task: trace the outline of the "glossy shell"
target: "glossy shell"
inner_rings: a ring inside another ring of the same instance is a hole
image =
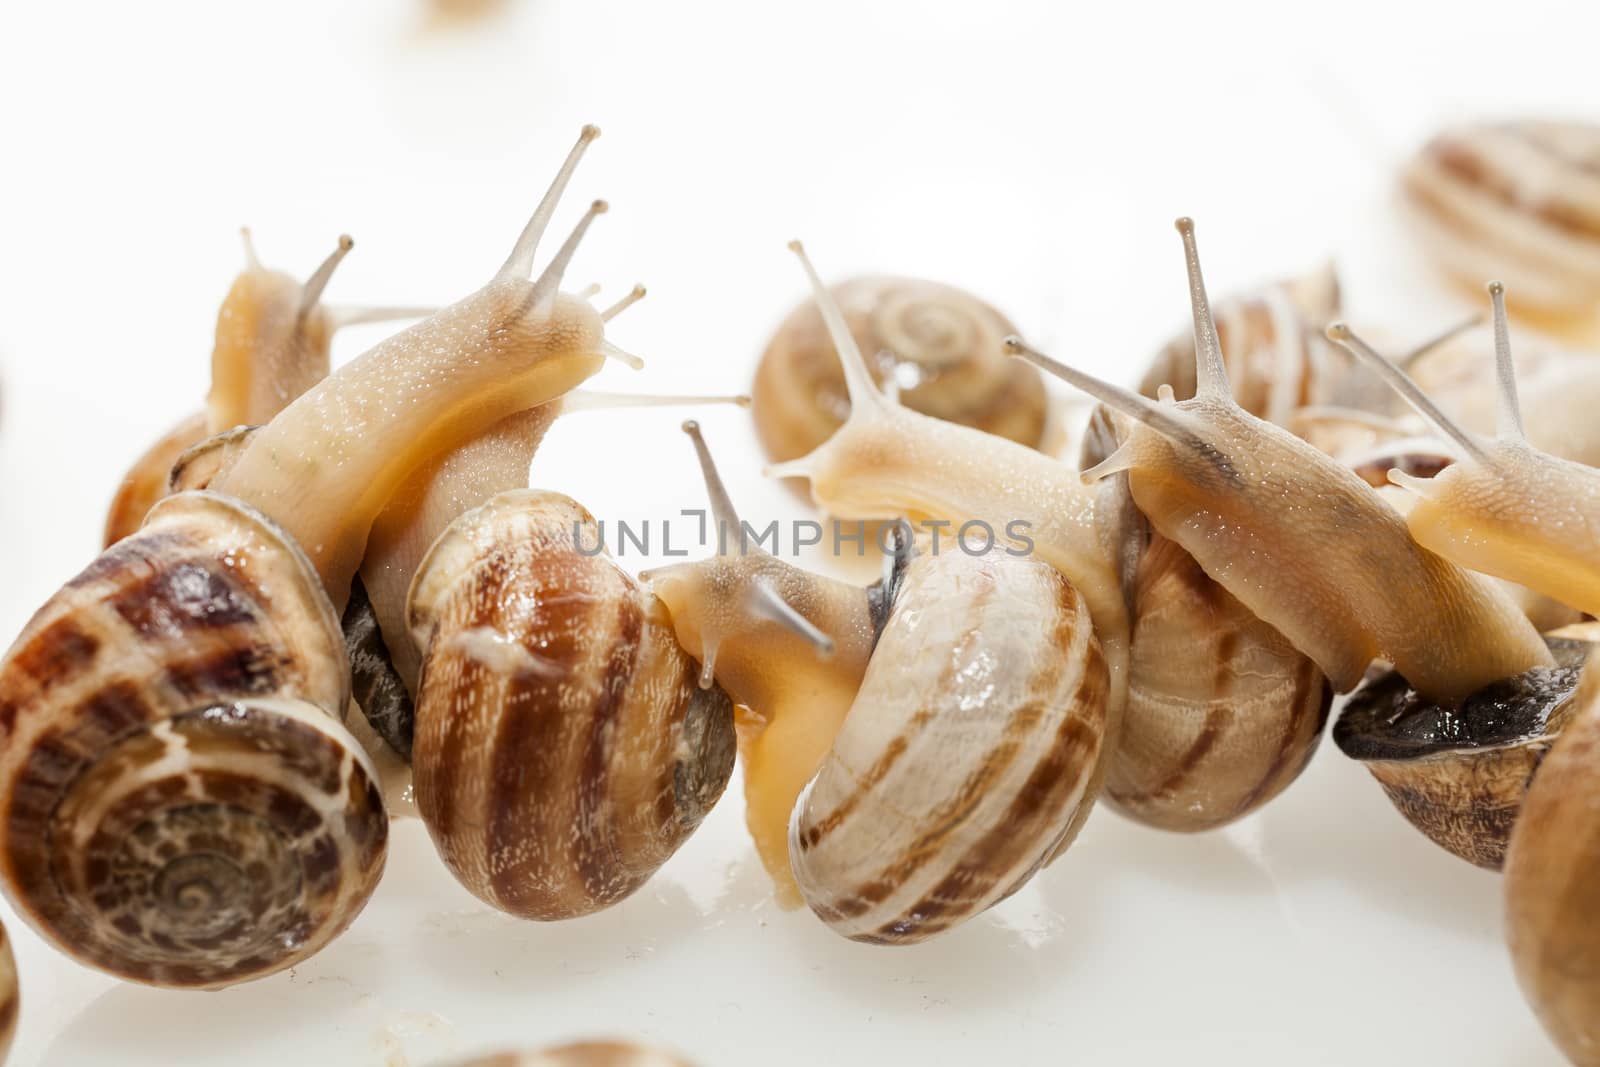
[[[349,699],[343,647],[331,607],[302,555],[263,516],[225,497],[191,492],[162,501],[138,534],[119,542],[53,597],[31,620],[0,666],[0,851],[8,898],[38,931],[72,957],[118,976],[157,985],[217,987],[268,974],[310,956],[344,928],[366,903],[382,870],[388,825],[370,763],[336,720]]]
[[[1001,341],[1016,328],[994,308],[953,287],[915,279],[875,276],[851,279],[832,288],[851,331],[879,383],[891,377],[900,384],[902,403],[920,412],[985,430],[1030,446],[1039,446],[1048,429],[1048,398],[1036,370],[1003,355]],[[752,389],[752,415],[768,456],[779,462],[805,455],[832,436],[848,415],[850,404],[842,368],[816,305],[807,300],[784,320],[763,354]]]
[[[1555,668],[1539,668],[1488,686],[1468,698],[1459,708],[1448,708],[1423,700],[1393,671],[1363,687],[1349,699],[1334,728],[1333,739],[1345,754],[1364,763],[1400,813],[1437,844],[1474,865],[1499,870],[1529,782],[1567,720],[1589,642],[1553,637],[1546,639],[1558,661]]]
[[[203,413],[195,413],[176,425],[142,454],[124,475],[108,511],[103,538],[107,547],[137,531],[153,506],[169,492],[169,481],[174,465],[187,450],[204,439],[207,434],[207,419]]]
[[[1120,811],[1147,824],[1170,830],[1199,831],[1220,827],[1261,807],[1296,779],[1317,750],[1331,702],[1331,687],[1314,664],[1205,574],[1186,551],[1159,535],[1153,537],[1135,572],[1128,707],[1106,781],[1107,796]]]
[[[1101,755],[1108,693],[1107,667],[1082,598],[1054,569],[1037,560],[994,552],[980,558],[949,550],[916,557],[843,727],[799,805],[789,833],[794,874],[808,906],[835,931],[857,941],[902,945],[927,939],[987,909],[1017,889],[1043,865],[1066,835],[1081,807],[1092,802],[1090,783]]]
[[[1571,721],[1548,753],[1527,792],[1505,862],[1506,932],[1519,984],[1550,1036],[1574,1064],[1584,1067],[1600,1066],[1600,916],[1596,912],[1596,886],[1600,884],[1600,713],[1600,672],[1591,669],[1581,684]]]
[[[424,663],[416,710],[413,763],[419,809],[446,864],[468,889],[497,908],[530,919],[560,919],[592,912],[631,895],[687,839],[722,793],[732,770],[735,748],[731,703],[721,689],[700,690],[696,665],[679,647],[662,606],[603,554],[594,521],[578,504],[559,494],[523,490],[504,493],[459,518],[435,543],[414,579],[408,616]]]
[[[664,1052],[629,1043],[606,1041],[576,1043],[532,1052],[505,1052],[478,1057],[461,1063],[457,1067],[692,1067],[687,1062]]]
[[[1471,126],[1444,132],[1428,143],[1403,170],[1402,187],[1423,246],[1439,268],[1462,284],[1477,289],[1489,278],[1504,281],[1509,299],[1526,309],[1559,315],[1591,316],[1600,302],[1600,126],[1570,122],[1520,121]]]

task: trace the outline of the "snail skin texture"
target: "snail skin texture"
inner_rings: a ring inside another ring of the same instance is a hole
[[[1096,504],[1097,493],[1061,462],[1004,438],[913,412],[877,388],[840,312],[796,241],[789,246],[800,258],[845,371],[851,398],[850,416],[834,435],[808,455],[768,468],[773,477],[806,477],[815,503],[830,514],[850,519],[898,519],[946,521],[956,530],[969,521],[987,522],[1000,539],[1012,529],[1025,529],[1036,556],[1056,568],[1086,600],[1110,675],[1105,732],[1108,740],[1117,737],[1127,696],[1128,621],[1114,532]],[[1070,844],[1092,807],[1085,803],[1060,848]],[[1098,795],[1107,760],[1103,759],[1088,794]]]
[[[359,913],[382,871],[388,825],[371,763],[336,721],[348,701],[348,682],[336,617],[303,556],[268,519],[234,499],[194,491],[160,501],[141,532],[117,543],[38,611],[0,665],[0,865],[11,904],[47,939],[78,960],[124,978],[165,986],[219,987],[291,966],[324,946]]]
[[[1159,533],[1187,549],[1209,576],[1316,662],[1338,692],[1354,688],[1375,656],[1387,657],[1423,694],[1456,702],[1489,683],[1553,661],[1537,633],[1503,591],[1415,543],[1400,515],[1358,476],[1297,437],[1246,413],[1233,402],[1205,293],[1190,221],[1178,223],[1186,248],[1197,343],[1199,392],[1193,400],[1154,402],[1056,362],[1014,341],[1014,350],[1134,420],[1126,441],[1086,479],[1127,471],[1134,502]]]
[[[1477,125],[1446,131],[1429,142],[1404,168],[1401,185],[1424,248],[1443,271],[1464,285],[1477,286],[1486,277],[1503,277],[1522,308],[1547,316],[1592,321],[1600,307],[1600,127],[1582,123],[1526,120]]]
[[[582,1042],[530,1052],[504,1052],[479,1057],[460,1063],[456,1067],[693,1067],[688,1062],[665,1052],[629,1043],[608,1041]]]
[[[981,429],[1036,448],[1046,437],[1049,408],[1047,396],[1037,371],[1004,359],[1002,340],[1015,331],[1009,320],[987,304],[952,286],[911,278],[872,275],[849,280],[829,288],[859,349],[873,357],[868,365],[879,385],[895,389],[903,405],[928,415]],[[789,313],[762,355],[752,389],[754,421],[765,451],[773,461],[791,460],[810,452],[834,434],[848,417],[851,401],[845,375],[823,319],[813,302],[807,301]]]
[[[331,308],[320,300],[337,266],[354,245],[350,237],[342,236],[335,250],[304,284],[285,273],[265,268],[257,257],[248,229],[243,234],[247,266],[235,279],[219,310],[211,363],[212,383],[205,410],[185,418],[151,447],[131,466],[114,499],[105,524],[106,546],[136,531],[155,502],[169,493],[169,477],[180,456],[201,441],[238,426],[263,424],[328,374],[330,341],[338,327],[358,323],[384,321],[427,314],[423,309],[368,307]]]
[[[500,495],[453,523],[425,558],[411,590],[410,619],[415,642],[424,652],[413,754],[417,804],[445,863],[468,890],[496,907],[521,917],[550,920],[582,915],[614,903],[635,891],[688,838],[720,796],[732,771],[735,751],[732,705],[720,688],[699,688],[697,667],[678,645],[661,605],[605,556],[578,551],[601,541],[593,519],[575,502],[558,494],[524,490]]]
[[[1519,985],[1547,1032],[1572,1063],[1584,1067],[1600,1066],[1600,920],[1595,913],[1595,888],[1600,881],[1600,782],[1596,776],[1600,761],[1600,659],[1592,656],[1574,699],[1574,715],[1534,775],[1512,833],[1505,864],[1506,933]]]

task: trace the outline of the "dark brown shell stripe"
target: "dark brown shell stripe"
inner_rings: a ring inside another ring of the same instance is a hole
[[[696,685],[697,673],[646,595],[607,558],[581,556],[571,544],[574,515],[564,497],[516,493],[518,507],[486,507],[476,519],[493,527],[493,537],[472,535],[459,558],[445,552],[424,566],[459,567],[435,606],[418,703],[414,765],[419,806],[446,863],[470,890],[498,908],[527,918],[558,919],[593,911],[631,895],[682,844],[720,794],[732,770],[732,706],[719,689],[704,694]]]
[[[1020,688],[1027,696],[1002,709],[1006,716],[941,803],[918,816],[909,836],[885,847],[870,867],[838,872],[838,884],[821,882],[838,867],[819,855],[830,843],[860,833],[879,820],[894,818],[882,794],[897,785],[897,776],[924,774],[945,710],[925,704],[907,713],[902,730],[834,805],[819,811],[806,796],[794,831],[795,867],[812,909],[839,932],[859,941],[902,944],[930,937],[976,914],[1013,892],[1048,859],[1084,800],[1102,742],[1104,701],[1109,684],[1107,668],[1080,597],[1051,570],[1050,607],[1039,614],[1055,621],[1041,641],[1060,655],[1041,655],[1025,665],[1031,675]],[[970,638],[975,643],[995,589],[992,582],[964,610],[980,621]],[[956,650],[930,692],[946,692],[970,650]],[[851,714],[871,712],[860,704]]]
[[[146,530],[115,545],[39,611],[0,668],[4,860],[18,911],[70,953],[111,973],[158,984],[215,985],[276,970],[326,941],[355,914],[348,901],[366,899],[381,869],[388,824],[370,771],[329,715],[345,697],[342,656],[331,643],[324,597],[265,526],[233,505],[202,496],[169,500]]]
[[[1542,181],[1536,185],[1504,168],[1491,146],[1476,131],[1439,138],[1425,152],[1444,171],[1509,209],[1529,214],[1576,239],[1586,241],[1600,240],[1600,216],[1580,199],[1576,200],[1563,196],[1564,186],[1561,182]],[[1493,132],[1510,138],[1539,154],[1551,172],[1570,172],[1574,178],[1585,177],[1592,188],[1600,188],[1600,173],[1551,145],[1548,141],[1515,124],[1495,127]]]

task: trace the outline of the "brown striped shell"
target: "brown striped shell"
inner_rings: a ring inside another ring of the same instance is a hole
[[[1600,310],[1600,124],[1523,120],[1466,126],[1440,133],[1409,161],[1401,175],[1402,191],[1424,249],[1444,273],[1475,290],[1488,278],[1500,278],[1519,307],[1537,314],[1590,319]]]
[[[1519,985],[1551,1038],[1577,1067],[1600,1066],[1600,919],[1595,912],[1595,887],[1600,884],[1600,804],[1596,801],[1600,756],[1600,661],[1591,657],[1575,697],[1573,717],[1544,760],[1527,791],[1505,861],[1506,934]]]
[[[735,748],[731,702],[719,688],[699,689],[695,664],[678,645],[663,607],[599,550],[600,532],[582,506],[560,494],[523,490],[503,493],[457,519],[433,545],[413,581],[408,617],[424,662],[416,705],[413,759],[417,804],[443,860],[465,887],[493,906],[521,917],[550,920],[582,915],[618,902],[639,888],[684,842],[719,798],[732,772]]]
[[[1015,328],[999,311],[965,292],[943,284],[905,277],[869,276],[847,280],[830,288],[877,381],[898,384],[902,403],[915,411],[982,429],[1036,448],[1045,439],[1049,420],[1048,396],[1036,371],[1004,359],[1001,342]],[[783,462],[807,454],[832,436],[850,413],[850,400],[843,370],[820,313],[809,299],[790,313],[770,341],[759,365],[751,392],[753,418],[765,450],[772,459]]]
[[[15,1035],[20,1012],[21,998],[16,962],[7,931],[0,924],[0,1064],[4,1063],[8,1057]]]
[[[462,1063],[457,1067],[692,1067],[687,1062],[665,1052],[630,1043],[607,1041],[585,1041],[537,1051],[505,1052],[477,1057]]]
[[[922,552],[912,561],[849,714],[791,821],[790,844],[794,876],[809,907],[834,930],[856,941],[905,945],[930,938],[980,913],[1013,892],[1046,863],[1093,797],[1093,782],[1104,737],[1109,682],[1107,666],[1082,597],[1048,564],[998,549],[977,557],[947,546],[944,553]]]
[[[316,952],[355,918],[376,885],[385,857],[387,821],[370,763],[339,723],[350,694],[342,640],[331,606],[304,557],[267,518],[234,500],[208,493],[184,493],[157,504],[143,530],[112,547],[39,609],[0,664],[0,868],[10,902],[44,937],[81,962],[131,980],[165,986],[218,987],[273,973]]]

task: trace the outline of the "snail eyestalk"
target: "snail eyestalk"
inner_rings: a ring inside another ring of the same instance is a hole
[[[353,239],[348,235],[340,235],[336,248],[319,266],[303,286],[298,315],[303,318],[315,308],[335,270],[353,247]]]
[[[1180,412],[1134,392],[1104,381],[1045,355],[1028,345],[1019,336],[1005,338],[1005,349],[1008,354],[1019,357],[1050,374],[1065,381],[1117,411],[1148,426],[1165,437],[1181,442],[1193,440],[1195,435]]]
[[[876,385],[868,369],[864,358],[850,331],[840,308],[821,280],[799,240],[793,240],[787,245],[800,261],[812,288],[814,298],[840,359],[852,407],[863,404],[887,404],[892,403]]]
[[[609,323],[624,311],[644,298],[648,292],[643,284],[636,284],[630,292],[600,313],[603,322]]]
[[[1488,285],[1492,306],[1497,377],[1497,436],[1503,439],[1526,440],[1518,398],[1515,369],[1511,351],[1503,285],[1496,280]]]
[[[496,277],[525,279],[531,276],[538,245],[563,194],[585,150],[601,134],[597,126],[587,125],[582,128],[578,139],[517,240],[511,253]]]

